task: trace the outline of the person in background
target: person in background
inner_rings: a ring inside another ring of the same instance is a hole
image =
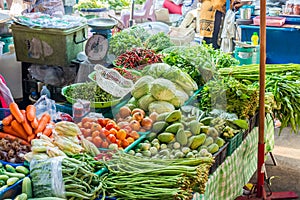
[[[164,0],[163,7],[169,10],[169,14],[178,14],[184,16],[191,10],[196,9],[197,7],[198,0]]]
[[[202,0],[201,4],[202,3],[200,11],[200,18],[199,22],[200,36],[202,36],[204,41],[208,44],[212,44],[213,48],[218,49],[220,48],[220,37],[221,31],[220,31],[222,24],[226,11],[226,0]],[[251,4],[251,1],[243,2],[240,0],[234,0],[231,5],[231,9],[237,10],[242,6],[246,4]]]
[[[7,6],[8,11],[10,9],[12,4],[12,0],[6,0]],[[4,10],[5,8],[4,4],[4,0],[0,0],[0,9]]]

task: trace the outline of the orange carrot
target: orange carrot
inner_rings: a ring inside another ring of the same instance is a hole
[[[18,133],[18,137],[22,138],[26,140],[27,139],[27,135],[25,130],[24,129],[22,125],[15,120],[14,119],[11,123],[11,127],[12,127],[14,131]]]
[[[38,126],[38,122],[37,118],[33,118],[35,119],[32,121],[31,120],[31,125],[33,129],[36,129]]]
[[[26,117],[26,112],[25,110],[21,110],[22,115],[23,113],[24,118],[24,122],[22,122],[22,125],[27,134],[28,135],[32,135],[33,133],[33,131],[30,123]]]
[[[15,131],[13,129],[11,125],[7,126],[3,126],[3,130],[4,132],[14,136],[19,137],[19,134]]]
[[[20,138],[9,134],[5,132],[0,132],[0,138],[4,138],[12,141],[16,140],[21,141],[19,142],[23,145],[27,145],[30,146],[30,143],[29,143],[23,139]]]
[[[9,108],[11,113],[17,121],[17,122],[22,123],[24,121],[24,117],[20,110],[18,106],[15,102],[11,102],[13,103],[10,103]]]
[[[33,121],[36,117],[36,107],[33,105],[28,105],[26,108],[26,116],[29,121]]]
[[[37,135],[33,134],[29,136],[28,136],[27,140],[30,144],[31,142],[36,136]]]
[[[10,124],[14,118],[12,114],[9,115],[2,120],[2,124],[5,126],[10,125]]]
[[[48,125],[47,125],[43,132],[42,133],[47,136],[49,137],[52,133],[52,127]]]
[[[50,114],[46,113],[44,113],[41,118],[40,118],[38,122],[38,126],[35,130],[35,134],[40,133],[38,132],[43,132],[43,131],[46,127],[49,122],[50,122],[51,118]]]

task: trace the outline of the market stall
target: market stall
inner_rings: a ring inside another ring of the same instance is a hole
[[[13,151],[2,153],[2,159],[11,164],[25,165],[30,171],[16,171],[23,174],[7,174],[14,182],[3,180],[5,186],[0,194],[8,198],[19,197],[39,197],[77,199],[117,198],[134,199],[147,198],[186,199],[198,199],[232,199],[242,194],[242,188],[257,169],[257,115],[259,100],[259,76],[258,65],[237,66],[239,62],[230,56],[205,44],[182,45],[183,40],[175,35],[144,28],[150,26],[135,26],[116,33],[111,30],[116,24],[113,19],[95,18],[89,21],[78,18],[83,28],[74,32],[68,30],[60,31],[61,40],[66,39],[66,49],[59,48],[60,59],[49,59],[54,52],[48,50],[57,47],[53,39],[49,42],[41,35],[48,27],[36,28],[41,32],[30,31],[26,32],[28,38],[34,37],[28,44],[30,48],[17,51],[17,58],[28,63],[62,65],[57,68],[69,65],[75,55],[61,53],[71,48],[74,54],[79,49],[85,48],[80,54],[82,59],[79,67],[81,83],[65,82],[61,91],[65,101],[61,104],[50,99],[52,94],[39,97],[34,105],[26,105],[23,111],[16,103],[12,103],[8,109],[4,109],[2,119],[3,129],[2,140],[13,140],[24,146],[24,152]],[[265,127],[266,152],[272,151],[274,144],[274,133],[273,116],[282,120],[282,128],[291,125],[293,132],[299,128],[299,74],[300,68],[298,64],[278,65],[266,65],[267,80],[266,84],[267,92],[265,103],[266,110]],[[20,16],[12,26],[14,38],[18,46],[26,39],[20,30],[28,29],[24,24],[29,23],[39,27],[40,24],[28,15],[28,19]],[[4,165],[3,170],[14,172],[9,166]],[[14,189],[21,186],[19,180],[23,180],[22,191]],[[58,19],[54,24],[65,25]],[[75,23],[70,17],[67,25]],[[48,20],[47,16],[40,16],[41,20]],[[30,172],[30,179],[22,179]],[[57,36],[57,30],[52,30],[52,34]],[[90,34],[86,33],[88,23]],[[37,67],[29,66],[32,71]],[[81,44],[87,39],[86,45]],[[55,182],[47,181],[45,177]]]

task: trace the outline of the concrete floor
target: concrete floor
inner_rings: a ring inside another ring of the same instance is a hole
[[[278,129],[276,129],[275,136],[275,146],[273,152],[273,154],[277,162],[277,166],[274,165],[269,155],[266,164],[267,177],[276,176],[271,182],[271,190],[276,192],[283,191],[295,191],[300,197],[300,133],[296,134],[295,133],[291,133],[289,128],[285,128],[279,137],[278,133]],[[257,176],[256,174],[251,178],[251,183],[256,183]]]

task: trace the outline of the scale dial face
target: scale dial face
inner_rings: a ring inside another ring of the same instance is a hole
[[[86,54],[89,59],[93,61],[100,61],[106,56],[108,49],[108,39],[102,35],[99,35],[95,34],[89,38],[86,44],[85,51]]]

